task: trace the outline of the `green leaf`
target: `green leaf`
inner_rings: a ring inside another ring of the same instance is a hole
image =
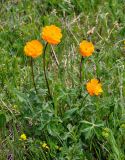
[[[6,118],[4,114],[2,113],[0,113],[0,128],[3,128],[5,126],[6,122]]]
[[[76,114],[76,110],[77,112],[78,108],[72,108],[74,109],[67,110],[64,115],[64,119],[66,120],[67,119],[72,118],[72,116],[75,112]]]

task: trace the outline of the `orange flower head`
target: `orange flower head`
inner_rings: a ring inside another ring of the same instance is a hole
[[[27,56],[32,56],[30,57],[35,58],[41,55],[43,50],[43,45],[37,40],[34,40],[27,42],[24,48],[24,51]]]
[[[87,57],[91,56],[94,51],[94,44],[93,46],[92,42],[89,42],[85,40],[83,40],[80,44],[79,48],[80,50],[81,55],[85,57]]]
[[[49,25],[51,26],[47,26],[42,29],[41,37],[50,44],[55,45],[59,43],[60,43],[62,36],[61,29],[54,25]]]
[[[97,96],[101,93],[103,92],[101,83],[99,83],[99,80],[95,79],[91,79],[91,81],[87,83],[86,87],[89,94],[92,96],[96,95]]]

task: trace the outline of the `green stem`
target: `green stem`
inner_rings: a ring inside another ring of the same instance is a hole
[[[30,66],[31,64],[31,68],[32,74],[31,72],[32,76],[33,84],[36,92],[37,94],[37,88],[36,87],[34,75],[33,64],[33,58],[31,56]]]
[[[81,58],[80,65],[80,73],[79,77],[80,81],[80,91],[79,98],[81,98],[82,88],[81,90],[82,78],[82,64],[84,59],[83,55]]]
[[[51,94],[49,85],[47,77],[46,68],[46,58],[45,54],[46,56],[46,51],[48,44],[49,43],[46,43],[43,53],[43,63],[44,75],[46,83],[46,85],[47,87],[50,100],[52,100],[52,104],[54,108],[54,103],[53,98]]]
[[[80,85],[81,87],[82,79],[82,64],[84,59],[82,55],[80,65],[80,78],[79,76],[80,80]]]

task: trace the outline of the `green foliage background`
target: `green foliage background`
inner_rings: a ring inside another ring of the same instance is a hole
[[[123,42],[125,37],[125,0],[1,0],[0,3],[0,160],[5,160],[10,157],[16,160],[125,160],[125,155],[125,71],[125,51]],[[48,99],[48,95],[43,73],[42,56],[36,59],[34,63],[35,80],[37,85],[38,94],[35,93],[32,81],[30,64],[29,63],[29,58],[24,55],[23,49],[26,42],[33,39],[38,39],[45,44],[39,35],[43,26],[55,24],[61,28],[63,33],[62,41],[57,47],[53,47],[59,62],[59,68],[50,56],[51,50],[51,46],[47,50],[47,63],[49,83],[54,97],[55,108],[53,108],[51,103]],[[78,99],[79,89],[79,70],[80,56],[78,48],[81,40],[88,39],[94,43],[96,49],[93,55],[89,58],[85,59],[83,66],[82,98]],[[98,77],[103,85],[103,94],[98,97],[92,97],[87,94],[85,85],[88,80]],[[21,133],[27,134],[27,141],[19,141]],[[46,142],[50,149],[46,151],[40,144]],[[90,36],[86,33],[95,26],[94,33]],[[61,147],[61,151],[56,148],[57,146]]]

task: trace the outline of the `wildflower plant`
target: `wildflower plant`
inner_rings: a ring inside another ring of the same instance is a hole
[[[33,63],[33,59],[36,58],[42,54],[43,49],[43,45],[37,40],[33,40],[28,42],[27,42],[25,46],[24,47],[24,52],[26,55],[27,56],[31,57],[31,63],[30,61],[32,73],[33,84],[36,92],[37,94],[37,90],[34,77],[34,72]]]
[[[47,42],[44,49],[43,54],[43,62],[44,74],[47,87],[48,91],[49,97],[52,102],[53,107],[55,107],[54,102],[54,100],[52,94],[50,90],[49,84],[46,71],[46,51],[48,44],[56,45],[60,43],[62,36],[61,29],[54,25],[49,25],[51,26],[47,26],[42,29],[42,31],[41,35],[42,39],[46,41]]]
[[[79,51],[82,57],[81,56],[80,67],[79,75],[80,81],[80,93],[79,97],[81,97],[81,91],[82,77],[82,64],[85,57],[88,57],[92,55],[94,51],[94,47],[93,43],[86,40],[84,40],[80,43],[79,47]]]
[[[125,139],[125,96],[124,87],[125,83],[124,78],[125,77],[124,70],[125,69],[124,60],[124,17],[123,10],[124,0],[116,1],[90,1],[78,1],[74,0],[70,1],[57,1],[53,0],[39,1],[23,1],[18,0],[14,1],[2,1],[0,4],[1,8],[0,29],[0,92],[0,159],[14,159],[21,160],[26,159],[33,160],[104,160],[125,160],[125,147],[124,143]]]

